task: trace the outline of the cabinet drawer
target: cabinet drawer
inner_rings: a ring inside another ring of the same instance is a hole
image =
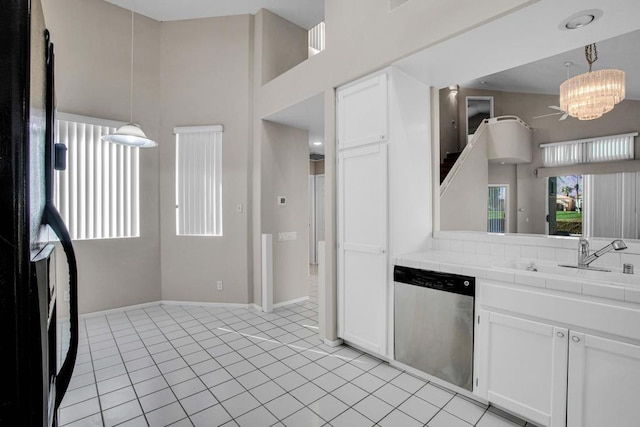
[[[640,313],[640,308],[632,307],[625,303],[618,303],[610,301],[600,301],[578,297],[569,297],[542,290],[534,290],[519,288],[511,284],[503,284],[481,280],[478,287],[478,304],[484,308],[509,312],[524,316],[541,319],[550,323],[567,325],[573,328],[582,328],[626,338],[632,340],[640,341]]]

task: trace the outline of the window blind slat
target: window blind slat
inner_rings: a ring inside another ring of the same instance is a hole
[[[57,205],[73,239],[89,239],[139,236],[139,163],[138,148],[104,143],[101,138],[103,135],[114,132],[116,128],[99,124],[100,120],[76,116],[96,123],[84,123],[65,120],[57,120],[56,142],[66,143],[68,150],[67,171],[56,171],[55,198]]]
[[[610,161],[629,160],[634,158],[634,138],[638,133],[633,134],[619,135],[573,141],[562,143],[542,144],[543,154],[543,162],[544,166],[548,167],[588,163],[605,162]]]
[[[71,186],[70,199],[70,223],[71,229],[69,230],[72,236],[78,236],[78,217],[77,212],[78,180],[76,171],[78,170],[77,163],[77,128],[76,123],[73,123],[70,130],[69,141],[69,148],[71,160],[69,170],[69,178]]]
[[[178,235],[198,235],[217,236],[222,235],[221,198],[221,154],[222,132],[213,130],[210,126],[199,133],[195,127],[190,127],[188,132],[181,133],[177,127],[176,140],[176,223]]]

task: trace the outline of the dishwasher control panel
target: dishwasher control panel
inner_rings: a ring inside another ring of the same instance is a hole
[[[458,275],[434,271],[418,269],[400,266],[395,266],[394,273],[394,282],[403,283],[411,285],[469,296],[475,296],[475,277]]]

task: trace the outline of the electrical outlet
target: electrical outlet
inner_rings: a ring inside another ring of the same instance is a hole
[[[63,298],[65,302],[69,302],[70,300],[70,293],[67,289],[67,291],[64,291]]]
[[[223,289],[223,282],[221,281],[217,281],[217,289],[218,291],[222,291]]]

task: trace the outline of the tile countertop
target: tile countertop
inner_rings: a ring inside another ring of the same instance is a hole
[[[561,267],[556,262],[533,259],[520,258],[516,259],[505,257],[437,250],[429,250],[424,252],[412,253],[396,257],[394,261],[395,265],[476,277],[480,279],[485,279],[565,292],[640,304],[640,274],[623,274],[617,270],[610,272],[599,272]],[[539,271],[528,271],[522,267],[533,263]]]

